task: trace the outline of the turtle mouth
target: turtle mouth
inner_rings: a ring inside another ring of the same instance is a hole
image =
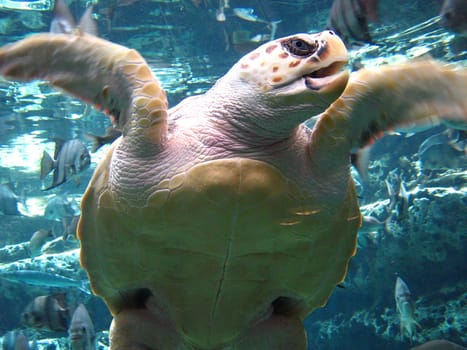
[[[347,61],[336,61],[328,66],[320,68],[308,74],[303,76],[307,88],[313,90],[320,90],[333,82],[338,78],[346,74],[342,69],[346,65]]]

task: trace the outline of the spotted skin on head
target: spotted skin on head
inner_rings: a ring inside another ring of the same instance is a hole
[[[255,83],[260,86],[263,91],[268,91],[291,82],[298,79],[309,75],[319,77],[327,73],[325,70],[333,69],[331,73],[339,70],[348,59],[347,51],[342,41],[332,31],[326,31],[316,34],[298,34],[266,43],[241,59],[236,65],[240,73],[240,77],[245,80]]]

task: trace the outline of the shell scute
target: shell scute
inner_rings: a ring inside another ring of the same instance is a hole
[[[135,71],[134,73],[133,73],[136,80],[138,80],[142,81],[149,80],[153,78],[153,75],[150,69],[147,65],[140,65]]]
[[[164,206],[168,199],[170,194],[170,190],[166,189],[159,189],[155,191],[148,197],[147,206],[151,208],[156,208],[158,209]]]
[[[174,190],[181,187],[184,183],[186,178],[186,174],[185,173],[181,173],[176,175],[171,178],[169,184],[169,188],[170,190]]]
[[[162,89],[161,89],[160,85],[151,81],[151,82],[145,84],[143,88],[140,91],[141,94],[144,95],[152,97],[154,96],[158,96],[161,92]],[[152,101],[149,103],[156,103],[156,101]]]
[[[121,69],[123,69],[123,73],[127,75],[135,75],[138,69],[140,64],[138,63],[133,63],[135,64],[128,63]]]

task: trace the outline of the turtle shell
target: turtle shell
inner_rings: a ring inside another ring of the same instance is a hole
[[[98,168],[82,202],[83,215],[79,227],[79,234],[82,244],[82,264],[88,272],[94,292],[103,297],[113,315],[130,306],[129,297],[152,295],[156,301],[157,312],[172,320],[185,340],[202,348],[209,348],[230,342],[268,312],[289,313],[303,319],[314,309],[325,303],[335,285],[343,280],[350,257],[355,253],[357,229],[361,222],[353,182],[349,179],[348,191],[341,205],[327,208],[311,194],[283,175],[277,168],[264,162],[244,158],[222,159],[202,163],[159,184],[157,189],[144,206],[138,208],[126,205],[108,185],[110,153]]]

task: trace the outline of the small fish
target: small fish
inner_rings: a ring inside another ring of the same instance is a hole
[[[78,139],[74,139],[66,141],[60,139],[56,139],[54,159],[45,151],[41,160],[41,170],[40,179],[44,180],[47,175],[53,170],[53,181],[51,185],[43,190],[49,190],[58,186],[66,182],[72,177],[77,178],[79,174],[90,166],[91,160],[89,152],[84,144]]]
[[[409,194],[405,186],[405,182],[401,179],[399,183],[398,205],[397,207],[398,215],[398,220],[407,219],[409,215],[409,200],[410,202]]]
[[[467,158],[466,154],[464,150],[460,150],[450,144],[444,143],[440,144],[436,144],[432,145],[419,154],[420,166],[423,172],[427,172],[445,169],[461,168],[465,168],[467,165]]]
[[[3,337],[2,344],[2,350],[30,350],[29,344],[27,338],[23,333],[22,331],[17,331],[13,330],[15,331],[10,331],[6,333]]]
[[[56,195],[48,199],[44,213],[44,217],[49,220],[58,221],[62,222],[64,218],[68,219],[69,218],[80,215],[80,209],[78,203],[72,198],[70,199],[64,196],[60,195]]]
[[[380,231],[381,229],[385,229],[386,220],[382,221],[378,220],[376,217],[369,215],[362,215],[362,224],[358,232],[358,242],[357,240],[358,247],[367,247],[371,245],[377,244],[381,236]]]
[[[66,223],[66,226],[64,227],[64,231],[62,235],[62,239],[66,241],[76,241],[77,239],[77,229],[80,217],[80,215],[77,215],[72,217],[70,221]]]
[[[445,143],[450,145],[454,148],[458,150],[463,151],[466,146],[467,140],[467,130],[460,130],[449,128],[437,134],[433,135],[429,137],[424,141],[422,143],[419,148],[418,153],[421,154],[428,150],[431,147],[436,145]]]
[[[451,342],[446,340],[433,340],[425,343],[421,345],[411,348],[410,350],[467,350],[467,348],[457,344]]]
[[[42,254],[42,248],[46,242],[50,240],[52,238],[54,238],[52,231],[48,230],[41,229],[35,232],[34,232],[28,244],[28,250],[31,257],[32,258],[34,258]]]
[[[18,201],[19,203],[18,197],[13,191],[9,184],[0,184],[0,213],[3,213],[5,215],[9,215],[18,216],[22,215],[18,209]]]
[[[462,130],[447,128],[447,129],[437,134],[431,136],[424,140],[419,147],[418,154],[421,155],[430,149],[431,147],[442,144],[447,144],[454,148],[454,149],[465,153],[467,149],[467,130]]]
[[[38,296],[29,303],[21,315],[21,323],[28,327],[36,329],[47,329],[53,331],[66,331],[67,329],[69,318],[69,311],[66,307],[63,295],[46,295],[44,296]]]
[[[368,229],[374,229],[382,226],[383,224],[384,226],[384,220],[383,222],[378,220],[378,219],[370,215],[364,215],[362,218],[362,225]]]
[[[445,0],[443,4],[439,15],[441,19],[440,22],[441,26],[450,31],[463,36],[467,36],[467,0]]]
[[[271,39],[271,38],[270,34],[257,34],[248,40],[254,43],[260,43],[266,41],[270,41]]]
[[[97,24],[92,16],[93,7],[92,5],[87,8],[77,25],[73,16],[69,8],[64,0],[56,0],[54,8],[54,15],[50,27],[50,33],[72,34],[78,27],[82,31],[86,33],[98,36]]]
[[[252,22],[265,23],[269,24],[270,22],[267,21],[258,17],[258,16],[254,14],[254,9],[252,8],[233,8],[233,13],[238,17],[244,20]]]
[[[94,328],[93,323],[86,308],[83,304],[79,304],[73,314],[70,325],[68,330],[70,345],[71,350],[94,350],[95,346],[96,336]]]
[[[112,143],[118,138],[122,135],[122,132],[116,128],[111,126],[112,127],[107,128],[107,129],[104,135],[102,136],[91,134],[87,134],[84,136],[93,142],[93,147],[91,148],[91,152],[95,152],[104,145]]]
[[[220,6],[216,11],[216,20],[219,22],[224,22],[226,21],[226,17],[224,11],[224,6]]]
[[[405,187],[405,185],[403,181],[398,174],[394,174],[390,176],[391,180],[387,179],[385,181],[387,190],[389,197],[389,204],[387,207],[388,214],[391,215],[391,213],[394,209],[396,211],[398,220],[402,220],[407,218],[409,214],[409,200],[410,202],[409,194]]]
[[[364,42],[371,43],[372,39],[369,32],[368,21],[377,21],[377,0],[334,0],[328,19],[327,28],[332,30],[342,38],[347,45],[348,45],[354,42]]]
[[[268,21],[260,18],[255,14],[253,8],[233,8],[233,14],[242,19],[250,22],[265,23],[270,30],[270,34],[258,34],[250,38],[246,36],[247,31],[237,31],[237,35],[234,34],[233,41],[234,47],[238,52],[242,53],[252,48],[257,47],[258,43],[269,40],[273,40],[275,37],[277,32],[278,24],[282,22],[282,20],[272,21]]]
[[[76,233],[71,240],[69,236],[62,235],[48,242],[43,246],[42,250],[43,254],[55,254],[76,249],[80,247],[79,241],[75,237]]]
[[[91,293],[84,282],[59,275],[40,271],[28,270],[18,270],[16,271],[0,272],[0,277],[11,282],[18,283],[24,283],[32,285],[47,287],[67,288],[70,287],[77,288],[86,293],[89,294]]]
[[[78,204],[73,198],[69,199],[62,195],[58,195],[49,199],[46,206],[44,216],[46,219],[62,223],[62,232],[56,235],[62,235],[63,239],[68,239],[68,236],[75,236],[76,226],[79,219],[80,213],[80,209]],[[53,230],[57,229],[54,225]]]
[[[404,338],[404,335],[407,335],[411,340],[415,331],[415,327],[422,328],[415,320],[415,308],[410,291],[406,283],[399,277],[397,277],[395,287],[395,296],[396,306],[398,311],[400,315],[400,326],[401,338]]]
[[[449,134],[445,131],[439,133],[431,136],[424,140],[420,145],[418,150],[418,154],[422,154],[427,151],[430,147],[441,144],[448,143],[450,140]]]

